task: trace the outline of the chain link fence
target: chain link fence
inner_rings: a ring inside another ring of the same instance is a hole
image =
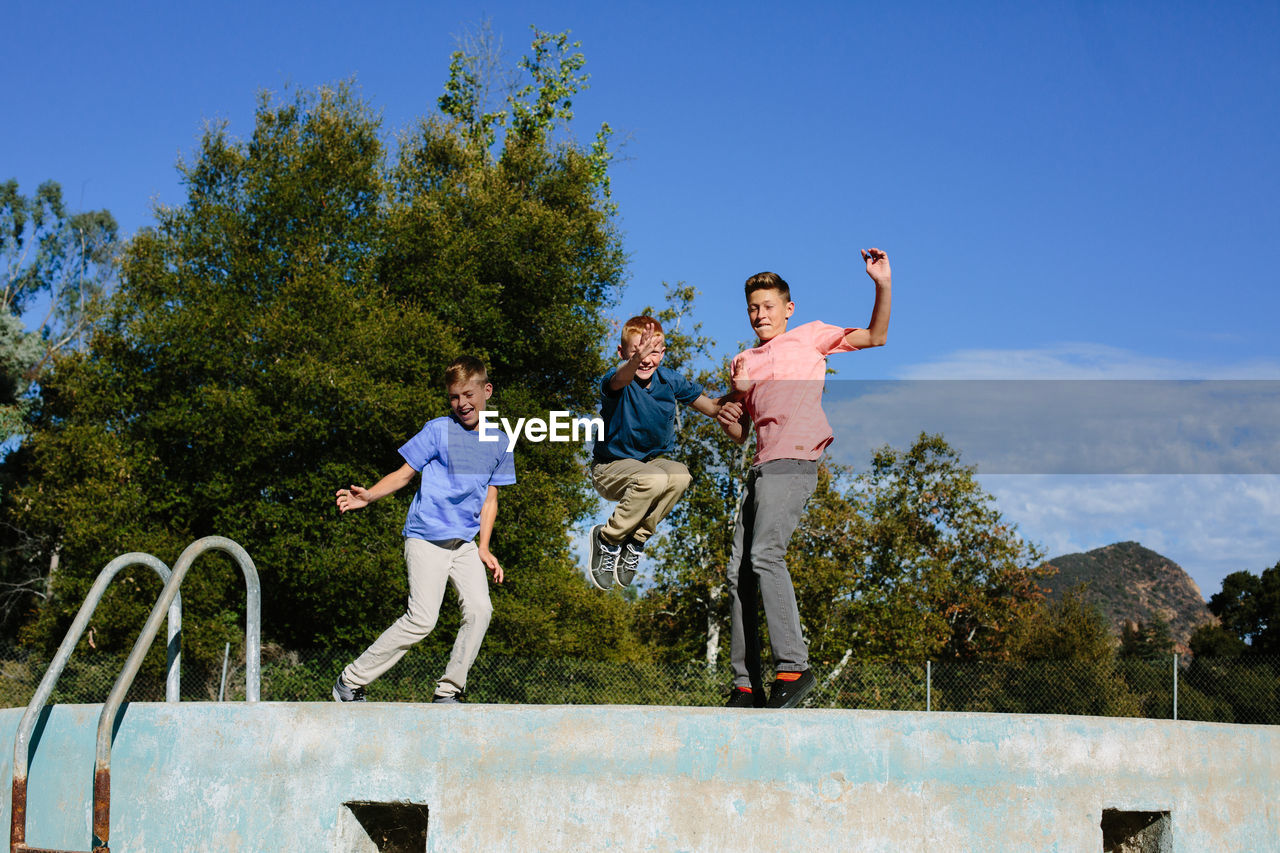
[[[811,708],[1058,714],[1141,717],[1255,724],[1280,724],[1280,658],[1244,657],[1146,660],[1124,658],[1099,662],[1039,661],[1015,663],[861,661],[814,667],[819,682],[804,704]],[[731,677],[726,667],[708,669],[704,664],[624,663],[583,660],[504,657],[482,654],[469,675],[466,700],[479,703],[717,706],[724,702]],[[268,645],[263,653],[261,694],[264,701],[328,701],[335,677],[355,655],[289,652]],[[104,701],[123,665],[124,654],[78,653],[72,657],[52,696],[54,703],[99,703]],[[428,702],[447,658],[413,651],[367,690],[370,701]],[[224,678],[220,664],[203,668],[183,663],[180,696],[185,701],[243,700],[245,691],[243,662],[232,659]],[[48,666],[47,658],[20,649],[0,648],[0,708],[25,706]],[[129,693],[127,701],[164,701],[164,648],[157,644]]]

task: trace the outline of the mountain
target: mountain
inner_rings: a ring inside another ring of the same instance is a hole
[[[1119,636],[1126,621],[1150,622],[1153,615],[1159,613],[1167,620],[1178,651],[1185,653],[1190,636],[1198,625],[1217,620],[1207,608],[1200,589],[1187,573],[1173,561],[1135,542],[1120,542],[1083,553],[1068,554],[1050,559],[1046,564],[1058,569],[1057,573],[1041,582],[1053,600],[1059,599],[1064,591],[1086,583],[1085,598],[1097,606],[1108,620],[1114,632]]]

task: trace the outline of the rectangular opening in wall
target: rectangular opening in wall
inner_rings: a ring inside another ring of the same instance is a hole
[[[1103,809],[1101,824],[1104,853],[1173,853],[1170,811],[1126,811],[1115,809]]]
[[[427,805],[403,801],[381,802],[353,801],[344,803],[340,811],[338,824],[337,853],[425,853],[428,825],[428,809]]]

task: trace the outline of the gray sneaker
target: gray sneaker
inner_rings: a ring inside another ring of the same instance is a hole
[[[332,690],[332,696],[334,701],[343,702],[362,702],[366,701],[365,692],[365,687],[351,687],[339,676]]]
[[[434,704],[462,704],[461,691],[460,693],[447,695],[443,694],[434,694],[431,701]]]
[[[623,588],[631,584],[637,572],[640,559],[643,553],[643,545],[629,539],[623,547],[615,571],[616,583]]]
[[[601,537],[602,525],[596,525],[592,528],[591,537],[591,547],[589,571],[588,575],[593,585],[598,589],[605,590],[611,589],[615,581],[615,568],[620,558],[622,550],[622,546],[612,546],[605,543]]]

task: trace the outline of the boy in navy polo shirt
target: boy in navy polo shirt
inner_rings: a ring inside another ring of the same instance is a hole
[[[494,581],[501,584],[505,573],[488,548],[498,507],[497,487],[516,483],[513,456],[504,442],[480,442],[477,428],[480,414],[493,391],[483,361],[464,355],[451,363],[444,374],[451,414],[427,422],[421,431],[398,450],[406,463],[369,489],[353,485],[336,493],[339,511],[359,509],[402,488],[421,472],[420,484],[407,515],[403,532],[409,584],[408,610],[339,676],[332,692],[335,701],[364,701],[365,687],[393,666],[409,648],[427,636],[436,624],[447,581],[455,585],[463,617],[449,662],[432,699],[438,703],[459,703],[469,669],[475,659],[492,614],[485,568],[492,572]]]
[[[592,483],[601,497],[618,503],[607,522],[592,528],[589,579],[600,589],[629,585],[635,576],[645,543],[691,482],[685,465],[663,457],[674,449],[676,404],[683,403],[712,418],[718,414],[721,405],[702,394],[701,386],[660,365],[666,347],[661,325],[649,316],[637,316],[624,323],[617,353],[625,361],[601,378],[602,415],[605,425],[604,440],[595,444],[591,471]]]

